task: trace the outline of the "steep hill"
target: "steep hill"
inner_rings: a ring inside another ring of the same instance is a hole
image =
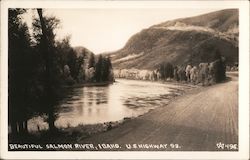
[[[238,28],[238,10],[236,9],[226,9],[228,10],[223,10],[205,14],[193,17],[187,18],[183,18],[175,20],[165,22],[158,25],[155,26],[157,26],[166,27],[175,25],[178,21],[178,23],[183,23],[188,25],[199,26],[205,27],[220,31],[221,32],[226,32],[230,31],[235,28]]]
[[[216,50],[219,50],[222,55],[226,58],[227,64],[231,65],[238,61],[238,13],[238,9],[228,9],[188,18],[185,18],[168,21],[145,29],[131,37],[123,48],[115,52],[109,54],[112,59],[113,66],[116,68],[126,68],[149,69],[154,69],[158,67],[161,62],[170,62],[175,65],[185,65],[189,63],[196,64],[203,62],[209,62],[214,60]]]

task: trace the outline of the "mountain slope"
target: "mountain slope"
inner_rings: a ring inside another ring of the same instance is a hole
[[[234,9],[229,9],[210,13],[194,17],[179,19],[165,22],[145,29],[131,37],[123,48],[110,54],[114,68],[121,68],[154,69],[158,68],[159,64],[163,62],[169,62],[175,65],[185,65],[189,63],[196,64],[203,62],[209,62],[214,60],[216,50],[219,50],[222,55],[226,58],[227,64],[231,65],[238,61],[238,10]]]
[[[210,13],[197,16],[188,18],[183,18],[171,21],[169,21],[162,23],[156,26],[163,26],[167,27],[168,26],[172,26],[176,24],[176,22],[183,23],[190,25],[206,27],[217,30],[221,32],[226,32],[229,30],[230,30],[235,27],[238,27],[238,10],[236,9],[225,9],[227,10],[223,10]]]

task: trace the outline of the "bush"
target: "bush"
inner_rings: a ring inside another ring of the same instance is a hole
[[[160,72],[162,79],[173,78],[174,76],[174,68],[172,64],[170,63],[162,63],[160,66],[159,72]]]

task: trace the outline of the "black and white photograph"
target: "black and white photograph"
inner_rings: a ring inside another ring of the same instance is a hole
[[[79,2],[59,1],[53,5],[53,1],[42,2],[32,5],[28,3],[16,3],[9,1],[2,1],[1,8],[5,16],[1,16],[1,46],[7,50],[1,51],[1,63],[1,146],[6,154],[18,157],[18,153],[29,159],[36,151],[42,156],[49,152],[59,154],[66,152],[71,154],[92,155],[79,158],[92,158],[95,154],[104,159],[106,153],[110,155],[115,154],[119,159],[128,158],[126,154],[162,154],[164,158],[169,158],[164,154],[175,153],[177,157],[172,158],[193,158],[178,155],[184,153],[198,154],[207,159],[233,155],[229,159],[235,158],[242,159],[249,159],[249,47],[249,29],[245,30],[249,25],[249,9],[244,1],[234,2],[216,2],[210,1],[197,3],[193,2],[174,3],[145,1],[130,2],[120,1]],[[144,158],[160,158],[149,156]],[[63,158],[77,158],[67,156]],[[103,153],[103,157],[98,153]]]

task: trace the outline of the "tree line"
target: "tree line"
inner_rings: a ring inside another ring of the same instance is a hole
[[[177,81],[184,81],[191,82],[194,84],[202,83],[203,85],[207,85],[224,81],[226,78],[226,60],[221,54],[219,50],[215,50],[212,54],[213,54],[213,60],[210,62],[202,62],[196,65],[194,64],[192,65],[191,63],[185,66],[177,65],[175,66],[169,62],[165,62],[161,63],[158,69],[158,71],[162,80],[173,79]]]
[[[233,70],[237,70],[238,66],[234,66],[232,69],[226,66],[227,60],[221,55],[220,50],[214,49],[210,54],[212,58],[208,62],[208,60],[204,61],[200,60],[200,62],[192,63],[192,61],[185,62],[185,64],[174,65],[170,62],[166,60],[161,63],[153,70],[144,70],[132,68],[130,69],[118,69],[114,70],[115,77],[119,78],[134,79],[138,80],[161,81],[171,81],[186,82],[190,82],[193,84],[211,85],[212,84],[224,81],[226,78],[226,70]]]
[[[8,94],[9,122],[12,134],[18,134],[27,133],[28,129],[27,123],[28,119],[35,115],[45,114],[49,125],[49,130],[53,132],[56,130],[54,123],[57,117],[56,112],[56,106],[64,93],[64,86],[78,83],[93,82],[113,81],[112,72],[112,67],[110,59],[101,55],[97,59],[93,53],[88,56],[86,51],[82,50],[82,52],[79,56],[70,44],[70,37],[66,37],[61,40],[56,40],[56,31],[61,21],[55,17],[44,16],[43,9],[37,9],[35,10],[39,18],[33,18],[31,34],[27,24],[22,20],[22,15],[28,11],[25,9],[9,9],[8,13]],[[93,69],[93,75],[90,79],[86,73],[89,69]]]

